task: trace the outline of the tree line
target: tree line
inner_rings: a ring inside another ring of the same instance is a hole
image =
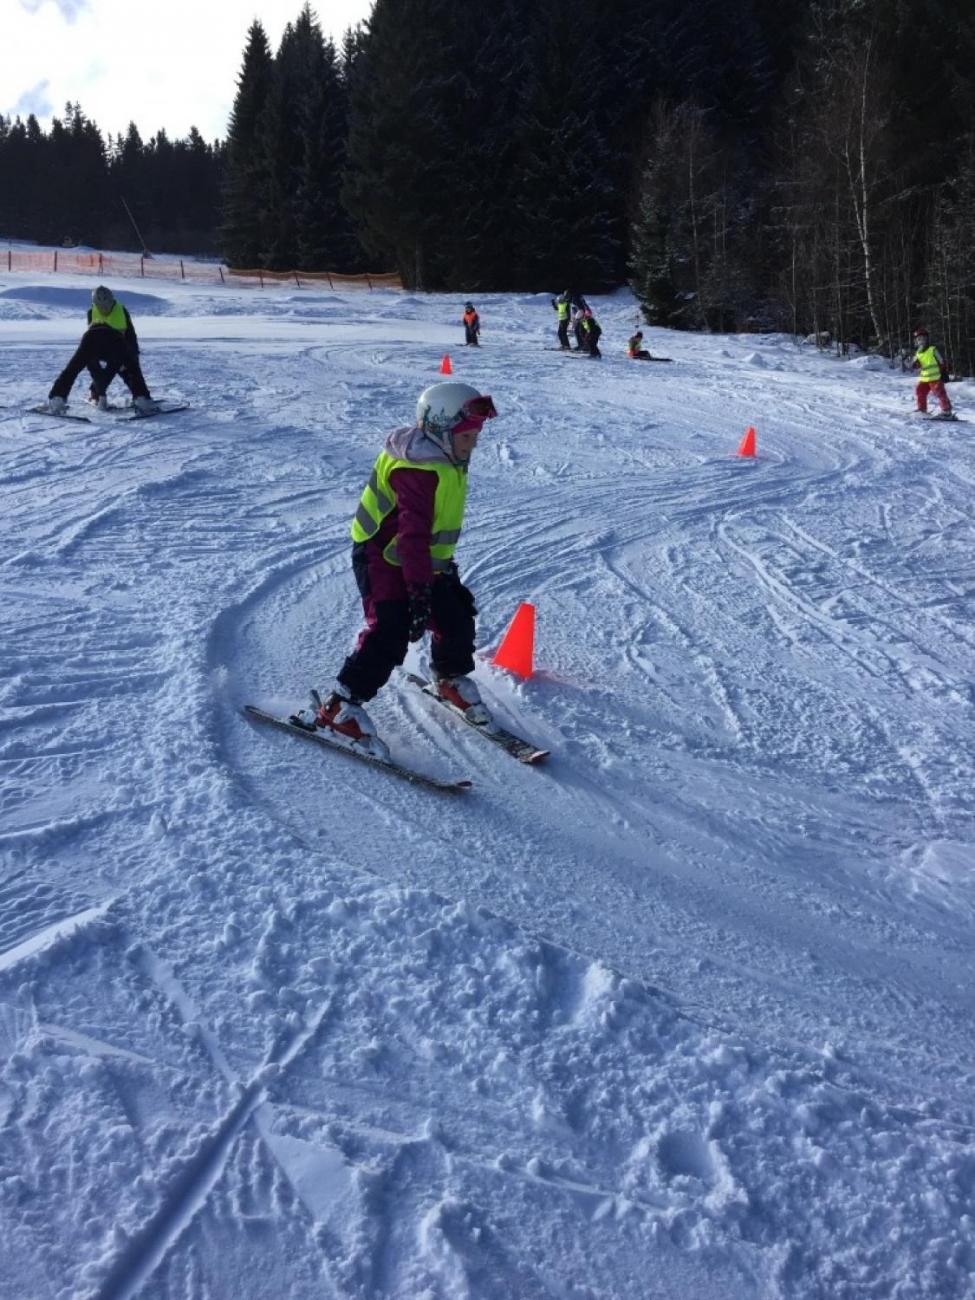
[[[129,202],[150,246],[220,252],[236,268],[398,271],[407,287],[425,290],[603,291],[630,282],[649,323],[692,329],[778,329],[897,356],[922,318],[946,349],[955,373],[975,371],[975,10],[934,0],[690,0],[679,7],[638,0],[496,0],[492,6],[466,6],[455,0],[375,0],[369,21],[346,33],[339,47],[326,38],[307,3],[273,52],[259,20],[248,31],[226,140],[209,147],[193,131],[188,141],[140,140],[135,129],[106,145],[76,105],[45,137],[36,124],[0,121],[0,176],[0,224],[5,233],[52,240],[64,231],[102,245],[124,237],[125,216],[99,200],[98,175]],[[71,176],[69,203],[55,191]],[[58,165],[29,166],[38,155]]]
[[[186,139],[171,141],[162,130],[145,143],[133,123],[125,134],[105,139],[96,125],[85,116],[80,104],[67,104],[63,117],[55,117],[46,133],[32,114],[25,120],[0,118],[0,232],[4,237],[60,245],[82,244],[97,248],[141,251],[216,253],[223,164],[223,145],[206,143],[194,127]]]

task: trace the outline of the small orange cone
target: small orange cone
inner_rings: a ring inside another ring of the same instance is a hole
[[[738,449],[737,455],[741,457],[756,457],[756,432],[754,427],[749,426],[744,435]]]
[[[533,670],[533,648],[535,617],[535,607],[528,603],[521,603],[500,645],[491,662],[524,678],[531,678]]]
[[[440,374],[449,375],[453,373],[449,354],[444,354],[440,367]]]

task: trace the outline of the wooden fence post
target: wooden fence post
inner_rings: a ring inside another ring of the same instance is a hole
[[[58,251],[54,249],[53,260],[53,269],[56,273],[58,269]]]
[[[140,255],[140,275],[144,278],[145,273],[144,270],[144,256]]]
[[[181,279],[185,280],[185,273],[183,261],[181,258],[180,260]]]
[[[218,267],[221,284],[225,284],[225,280],[222,265]]]

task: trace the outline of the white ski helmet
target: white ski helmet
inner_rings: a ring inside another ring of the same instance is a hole
[[[435,383],[421,393],[416,405],[416,422],[418,427],[453,459],[454,458],[453,435],[460,432],[480,430],[485,420],[497,414],[491,397],[480,393],[471,385],[458,381]]]
[[[104,285],[100,285],[93,290],[92,295],[92,302],[94,306],[98,308],[100,312],[107,314],[111,311],[115,304],[115,297],[111,290]]]

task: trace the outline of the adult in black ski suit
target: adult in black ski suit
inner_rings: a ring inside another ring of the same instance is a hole
[[[140,366],[138,340],[129,312],[104,285],[93,290],[92,303],[87,312],[87,328],[73,356],[54,382],[49,394],[49,404],[63,409],[75,381],[82,370],[87,368],[91,376],[91,399],[97,401],[103,399],[112,380],[118,375],[124,380],[137,406],[152,401]]]

